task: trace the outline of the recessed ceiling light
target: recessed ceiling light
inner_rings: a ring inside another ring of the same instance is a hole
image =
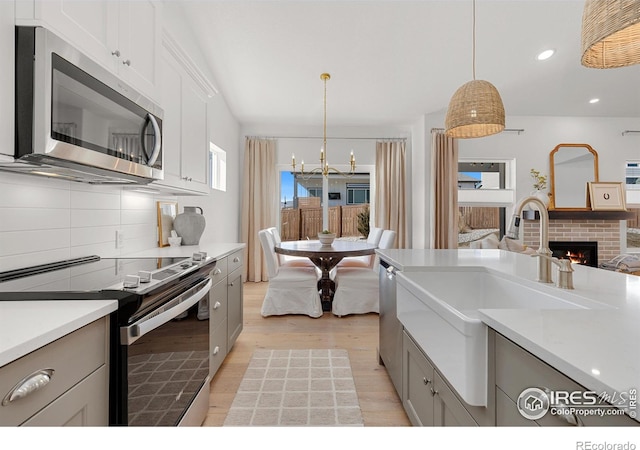
[[[589,102],[590,104],[594,104],[599,102],[601,100],[598,98],[592,98],[594,99],[590,99]]]
[[[555,50],[551,49],[549,49],[542,52],[537,55],[537,60],[542,61],[550,58],[555,52]]]

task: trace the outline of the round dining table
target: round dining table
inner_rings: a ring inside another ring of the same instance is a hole
[[[321,277],[318,283],[318,287],[321,292],[321,298],[323,311],[331,311],[331,304],[335,290],[335,283],[330,277],[331,270],[345,257],[351,257],[371,255],[375,253],[376,245],[362,241],[334,240],[332,244],[328,245],[323,245],[317,240],[302,240],[298,241],[284,241],[275,245],[275,252],[284,255],[307,257],[321,270]]]

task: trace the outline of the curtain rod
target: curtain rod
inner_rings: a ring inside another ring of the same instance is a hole
[[[408,138],[404,137],[392,137],[394,138],[386,137],[327,137],[326,140],[400,140],[404,141]],[[261,139],[298,139],[303,140],[310,139],[317,140],[321,140],[324,138],[321,136],[317,137],[309,136],[245,136],[246,138]]]
[[[522,129],[508,129],[506,128],[502,131],[505,132],[516,132],[519,134],[523,133],[526,130]],[[443,128],[431,128],[431,132],[438,131],[445,131],[445,129]]]

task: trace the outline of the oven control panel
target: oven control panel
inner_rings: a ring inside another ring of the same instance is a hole
[[[124,277],[122,284],[122,288],[129,291],[147,290],[153,287],[154,289],[162,285],[167,280],[181,276],[196,269],[201,266],[213,262],[213,258],[208,257],[206,252],[195,252],[192,256],[170,265],[156,270],[139,270],[136,275],[131,274]]]

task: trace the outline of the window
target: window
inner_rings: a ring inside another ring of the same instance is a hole
[[[318,197],[322,198],[322,188],[317,188],[311,187],[307,189],[308,195],[310,197]]]
[[[640,226],[638,218],[640,211],[640,161],[627,161],[625,168],[625,180],[626,202],[628,210],[636,213],[634,218],[626,221],[626,252],[631,253],[640,253]]]
[[[210,160],[210,187],[222,191],[226,191],[226,152],[214,144],[210,142],[209,158]]]
[[[370,188],[369,184],[361,183],[346,183],[347,197],[347,204],[359,204],[370,203]]]
[[[490,234],[495,234],[499,240],[505,233],[505,225],[506,207],[514,203],[513,185],[515,164],[512,160],[460,160],[458,164],[458,193],[459,215],[459,231],[458,248],[469,247],[471,242],[483,239]]]

